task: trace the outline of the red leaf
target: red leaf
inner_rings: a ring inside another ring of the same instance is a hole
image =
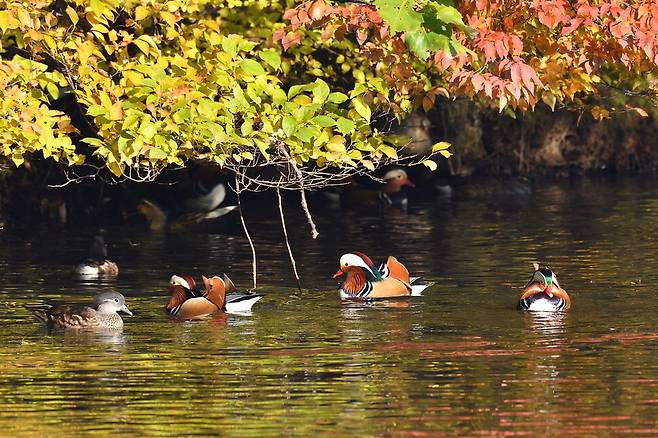
[[[283,18],[286,20],[290,20],[293,16],[297,15],[298,10],[296,9],[289,9],[284,13]]]

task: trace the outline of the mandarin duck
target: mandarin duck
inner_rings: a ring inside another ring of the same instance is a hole
[[[339,259],[340,269],[334,274],[334,278],[344,275],[347,275],[339,290],[341,299],[364,299],[411,296],[419,296],[430,284],[411,284],[417,281],[419,277],[410,277],[407,268],[394,257],[390,256],[377,270],[371,259],[363,253],[354,252],[345,254]]]
[[[385,185],[379,190],[379,198],[383,205],[397,208],[406,209],[408,204],[408,198],[406,193],[402,189],[403,186],[414,188],[415,186],[408,177],[406,172],[402,169],[394,169],[387,172],[384,176]]]
[[[88,258],[83,262],[79,264],[75,267],[75,272],[79,275],[87,277],[114,277],[118,275],[118,267],[116,263],[107,259],[107,248],[102,236],[95,236],[90,246]]]
[[[95,297],[91,307],[80,305],[63,305],[49,306],[39,309],[31,309],[36,317],[50,328],[93,329],[119,329],[123,327],[123,321],[118,312],[122,312],[132,316],[132,312],[127,308],[124,297],[121,293],[115,292],[105,292]]]
[[[216,276],[208,278],[202,275],[205,291],[200,291],[194,279],[188,275],[179,276],[174,274],[170,280],[170,299],[165,308],[170,315],[183,319],[190,319],[201,318],[219,311],[230,313],[242,313],[249,312],[253,305],[263,296],[258,294],[250,294],[237,292],[234,284],[227,275],[223,274],[222,278]]]
[[[372,186],[366,182],[365,184],[358,183],[354,178],[347,179],[343,185],[326,189],[321,192],[323,197],[333,206],[349,207],[359,209],[371,209],[380,206],[406,209],[408,202],[407,194],[402,189],[403,186],[415,187],[403,169],[394,169],[387,172],[383,177],[384,185],[379,187]]]
[[[518,304],[518,310],[535,311],[560,311],[569,309],[571,305],[571,299],[565,290],[560,287],[558,280],[554,272],[547,268],[540,268],[539,264],[533,262],[533,266],[535,270],[531,279],[521,293]]]
[[[137,205],[137,211],[147,219],[149,227],[152,231],[161,231],[167,228],[174,230],[183,228],[187,226],[218,218],[224,216],[237,208],[237,205],[228,206],[215,208],[213,211],[187,213],[177,216],[173,215],[169,215],[157,204],[149,200],[143,199]]]

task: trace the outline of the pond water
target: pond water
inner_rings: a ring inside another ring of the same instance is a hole
[[[121,267],[117,281],[84,281],[71,275],[73,263],[84,258],[95,229],[47,229],[20,232],[9,226],[0,233],[0,429],[5,436],[65,435],[263,435],[413,436],[562,435],[581,436],[658,435],[658,235],[658,185],[649,179],[583,180],[536,184],[531,195],[511,197],[485,195],[455,198],[431,197],[413,201],[408,212],[353,211],[325,208],[318,198],[312,205],[321,236],[312,241],[305,221],[291,201],[287,218],[303,286],[301,293],[293,280],[275,209],[263,208],[246,212],[259,256],[259,291],[266,294],[250,316],[220,315],[207,320],[183,323],[169,320],[163,312],[171,273],[212,274],[227,271],[239,287],[250,287],[251,254],[244,236],[209,230],[157,234],[140,227],[109,227],[103,231],[111,254]],[[341,253],[362,250],[378,261],[393,253],[416,274],[436,283],[418,298],[345,305],[337,299],[335,273]],[[53,301],[88,302],[95,293],[109,290],[122,292],[135,316],[126,318],[123,332],[47,332],[23,306]],[[552,267],[574,302],[567,314],[548,316],[523,314],[514,310],[519,291],[531,275],[533,260]]]

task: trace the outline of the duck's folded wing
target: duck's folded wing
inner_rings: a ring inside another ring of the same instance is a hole
[[[48,323],[58,326],[65,327],[93,327],[97,325],[96,311],[90,307],[84,306],[60,305],[49,308],[47,312]]]

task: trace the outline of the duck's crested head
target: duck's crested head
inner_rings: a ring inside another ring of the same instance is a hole
[[[399,187],[404,185],[412,187],[416,187],[415,186],[408,177],[407,173],[402,169],[392,169],[385,174],[383,178],[386,183],[390,185],[394,185]]]
[[[170,285],[178,285],[188,290],[196,289],[196,284],[194,278],[189,275],[183,275],[179,276],[173,274],[170,280]]]
[[[543,288],[545,293],[551,298],[555,292],[560,289],[559,283],[555,274],[552,270],[547,267],[542,267],[537,263],[532,263],[535,270],[529,284],[535,283],[539,284]]]
[[[96,296],[91,306],[100,313],[111,313],[122,312],[132,316],[132,312],[126,306],[124,297],[121,293],[115,292],[106,292]]]
[[[335,278],[343,274],[356,267],[365,269],[368,272],[373,276],[376,276],[374,270],[374,265],[371,259],[366,255],[357,251],[352,253],[347,253],[342,255],[339,261],[340,269],[334,274],[334,278]]]

